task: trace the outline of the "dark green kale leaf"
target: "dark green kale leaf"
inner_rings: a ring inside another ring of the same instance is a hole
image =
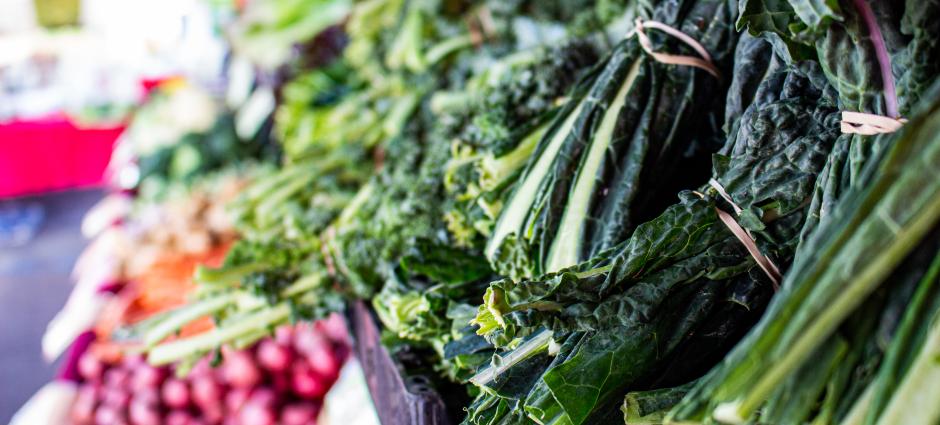
[[[934,80],[940,70],[940,43],[936,42],[940,34],[940,24],[929,18],[940,12],[940,5],[934,2],[876,0],[872,1],[840,0],[744,0],[742,13],[738,20],[738,28],[747,27],[752,34],[762,34],[778,47],[778,53],[789,53],[793,60],[817,57],[831,82],[840,92],[840,107],[847,110],[875,113],[882,115],[906,115],[922,93]]]
[[[492,271],[485,259],[477,253],[473,253],[466,250],[448,245],[436,244],[426,239],[418,239],[401,260],[401,265],[406,271],[427,277],[433,281],[448,284],[459,284],[478,280],[492,275]]]

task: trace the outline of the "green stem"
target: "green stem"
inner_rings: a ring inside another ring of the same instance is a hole
[[[940,397],[940,340],[940,314],[936,314],[931,323],[928,336],[914,361],[878,421],[879,425],[905,424],[910,425],[933,425],[940,422],[940,405],[937,401]]]
[[[464,35],[458,36],[442,41],[428,49],[425,55],[426,64],[432,66],[450,54],[456,51],[472,46],[473,43],[472,38],[468,33]]]
[[[145,346],[151,347],[158,343],[175,332],[183,326],[195,320],[221,310],[237,300],[237,294],[227,294],[181,307],[168,314],[165,319],[157,323],[145,333],[143,340]]]
[[[933,226],[940,214],[940,196],[927,205],[923,212],[912,219],[910,224],[896,233],[893,243],[886,247],[879,256],[859,270],[851,285],[843,289],[838,296],[802,332],[782,358],[775,362],[775,366],[768,371],[742,400],[737,410],[741,418],[749,417],[783,379],[806,359],[818,342],[827,337],[887,276],[902,259],[916,246],[916,242]]]
[[[468,381],[478,386],[482,386],[487,384],[513,366],[530,357],[541,352],[548,350],[549,344],[552,338],[552,332],[546,329],[541,331],[507,354],[498,364],[494,364],[487,368],[479,372]]]
[[[197,283],[208,285],[223,285],[227,286],[240,284],[243,277],[251,273],[264,269],[266,265],[259,263],[252,263],[236,266],[231,266],[216,268],[211,268],[199,266],[195,272],[194,279]]]
[[[148,355],[148,362],[154,365],[164,365],[186,357],[203,354],[240,338],[253,333],[260,329],[267,329],[275,325],[286,322],[290,315],[290,307],[283,303],[271,308],[262,310],[248,316],[234,324],[207,332],[188,338],[175,341],[155,347]]]

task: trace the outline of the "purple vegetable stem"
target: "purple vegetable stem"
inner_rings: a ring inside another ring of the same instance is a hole
[[[884,93],[886,111],[888,116],[892,118],[900,118],[898,103],[892,70],[890,58],[887,51],[885,41],[875,17],[872,9],[866,0],[854,0],[854,4],[867,28],[875,50],[876,56],[879,64]]]
[[[84,332],[77,337],[70,347],[64,361],[61,366],[58,374],[56,380],[62,381],[77,382],[81,380],[78,370],[78,364],[81,357],[87,350],[91,343],[96,339],[96,334],[90,330]]]
[[[109,281],[102,283],[99,287],[97,292],[103,294],[115,294],[120,291],[120,289],[124,287],[124,283],[119,281]]]

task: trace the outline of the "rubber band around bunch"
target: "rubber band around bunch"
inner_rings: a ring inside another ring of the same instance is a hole
[[[704,70],[715,77],[721,79],[720,71],[713,63],[707,50],[696,40],[679,30],[660,22],[651,20],[644,20],[637,18],[635,21],[635,27],[633,31],[629,36],[636,35],[642,49],[651,57],[655,60],[661,63],[695,67]],[[692,48],[700,57],[681,55],[677,55],[655,52],[652,47],[652,43],[646,33],[646,29],[653,29],[661,31],[676,38]]]
[[[757,264],[765,273],[771,281],[775,291],[779,290],[779,286],[782,280],[782,275],[777,266],[765,255],[760,250],[753,235],[739,224],[732,215],[717,207],[715,209],[720,220],[745,247]],[[714,179],[710,179],[708,183],[727,203],[731,205],[736,215],[740,215],[742,211],[740,207],[736,205],[720,183]]]

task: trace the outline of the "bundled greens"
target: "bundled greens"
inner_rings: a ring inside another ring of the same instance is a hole
[[[771,286],[740,243],[717,217],[716,207],[727,209],[714,190],[706,186],[698,192],[681,192],[679,203],[667,208],[660,216],[638,226],[631,237],[602,256],[569,269],[534,280],[496,282],[490,285],[475,321],[489,340],[510,350],[470,381],[501,394],[492,388],[516,366],[506,358],[552,357],[549,347],[532,347],[525,342],[548,334],[552,342],[561,345],[561,351],[538,375],[519,409],[539,423],[555,423],[563,417],[572,423],[595,423],[589,414],[605,411],[601,406],[621,403],[625,390],[646,390],[662,384],[685,382],[722,355],[757,317],[772,293]],[[754,95],[755,102],[743,113],[736,131],[714,161],[713,176],[742,210],[739,222],[753,233],[761,249],[781,263],[790,260],[805,218],[804,204],[836,138],[834,96],[818,68],[789,68],[769,75]]]
[[[898,137],[843,136],[834,149],[812,201],[810,223],[804,231],[804,243],[789,279],[807,279],[799,267],[840,270],[840,278],[856,282],[870,278],[867,291],[853,292],[844,285],[834,286],[847,305],[840,304],[823,294],[828,283],[819,275],[806,281],[786,280],[801,289],[785,287],[766,318],[720,367],[707,376],[673,413],[673,421],[738,421],[755,414],[765,423],[832,423],[898,423],[897,417],[881,416],[885,401],[898,372],[882,361],[896,361],[897,344],[906,344],[905,328],[898,325],[901,317],[918,311],[912,294],[925,292],[931,278],[928,268],[936,250],[932,235],[922,244],[909,240],[900,245],[913,252],[884,285],[879,277],[832,264],[836,259],[821,252],[828,237],[847,245],[853,236],[853,226],[864,226],[863,222],[846,223],[848,211],[874,207],[878,217],[891,217],[888,210],[870,203],[860,208],[861,191],[879,191],[877,198],[885,198],[887,186],[876,189],[878,175],[900,159],[895,152],[897,143],[907,144],[904,133]],[[937,50],[931,46],[939,28],[923,19],[936,12],[934,3],[913,4],[845,2],[839,9],[839,23],[831,23],[815,44],[830,81],[838,89],[843,110],[907,115],[915,112],[917,99],[931,99],[923,89],[936,79]],[[849,255],[856,255],[851,267],[872,266],[877,258],[897,265],[905,255],[892,259],[890,252],[877,248],[877,239],[865,239],[862,243],[842,248]],[[746,350],[775,366],[758,368],[766,379],[753,376],[743,383],[740,375],[727,375],[731,369],[758,366],[739,356]],[[776,338],[773,344],[789,353],[783,364],[764,351],[753,346],[759,338]],[[868,388],[879,388],[878,404],[867,407],[874,390]],[[793,316],[814,324],[798,328]],[[919,332],[925,332],[930,319],[924,316]],[[793,326],[790,334],[775,333],[783,327]],[[929,114],[933,106],[921,105],[921,114]],[[836,330],[823,322],[844,323]],[[875,257],[857,262],[866,251]],[[733,402],[731,393],[748,394]],[[802,338],[804,345],[781,338]],[[894,266],[889,265],[879,273],[890,273]],[[822,361],[805,362],[808,355]],[[909,169],[913,163],[894,166]],[[717,405],[705,399],[724,400]],[[884,39],[878,42],[875,27]],[[897,175],[881,182],[898,180]],[[859,60],[844,61],[849,56]]]
[[[742,344],[698,385],[675,410],[674,417],[679,420],[715,418],[722,421],[741,422],[749,418],[783,381],[807,362],[817,348],[829,347],[826,340],[855,311],[865,311],[871,302],[883,302],[875,291],[881,287],[893,292],[913,283],[923,298],[937,279],[931,265],[938,247],[934,228],[940,213],[936,185],[940,180],[921,178],[937,164],[938,104],[934,96],[891,143],[881,159],[868,168],[865,182],[850,191],[827,220],[815,231],[798,257],[778,298],[759,325]],[[887,385],[895,378],[888,369],[871,388]],[[868,413],[878,419],[885,401],[879,400]],[[909,310],[910,315],[923,314],[922,299]],[[867,397],[856,393],[854,397],[861,397],[859,409],[867,409]],[[885,368],[905,368],[894,359]],[[929,325],[931,318],[925,317],[920,326]],[[897,344],[909,343],[902,337]],[[864,325],[856,325],[861,331],[865,332]],[[886,397],[883,388],[878,398]],[[897,357],[899,348],[892,347]],[[879,320],[899,320],[888,317]]]
[[[704,178],[709,153],[715,150],[718,129],[716,123],[722,120],[720,101],[721,80],[694,68],[660,64],[641,50],[637,37],[629,37],[618,43],[608,55],[580,85],[552,123],[545,130],[515,188],[507,198],[486,245],[486,254],[499,272],[515,277],[531,277],[569,267],[594,256],[629,236],[636,224],[656,215],[677,190],[694,186]],[[649,17],[680,29],[692,38],[703,40],[705,48],[719,67],[727,69],[737,40],[732,25],[736,9],[731,2],[705,1],[678,5],[668,4],[654,9]],[[676,49],[679,43],[664,36],[660,49]]]

